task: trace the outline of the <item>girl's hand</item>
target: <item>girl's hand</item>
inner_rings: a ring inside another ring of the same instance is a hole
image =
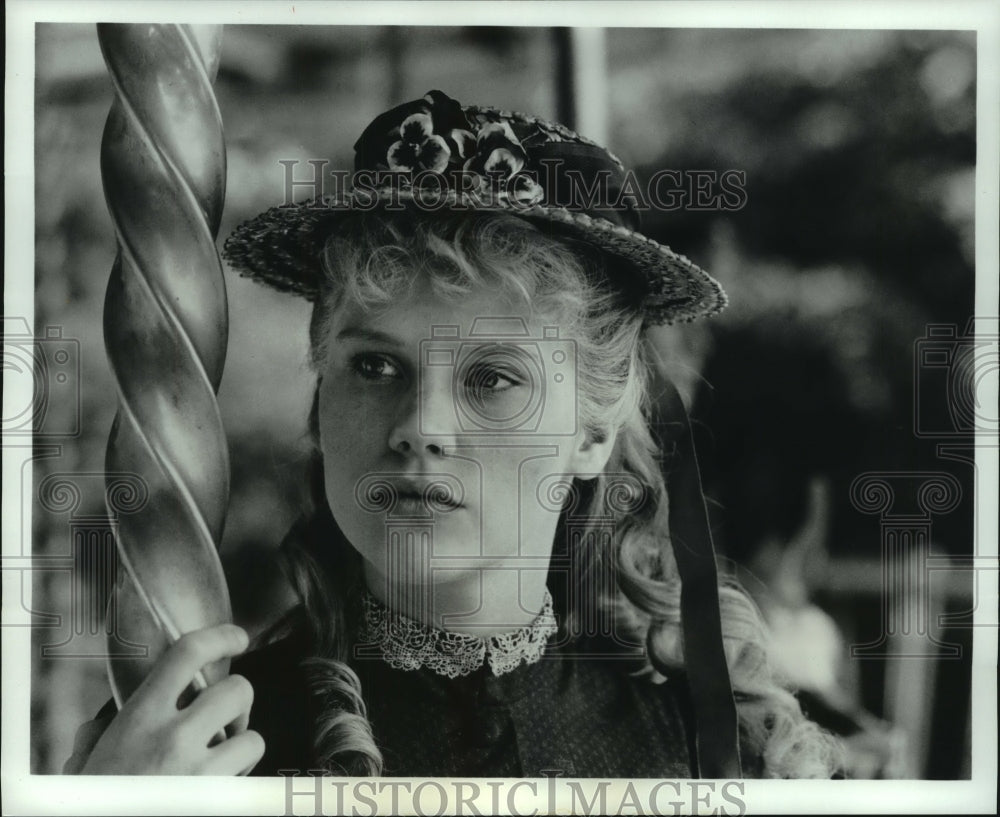
[[[239,654],[248,646],[247,633],[237,626],[226,624],[191,632],[182,637],[166,651],[150,674],[114,718],[97,742],[82,769],[81,774],[195,774],[234,775],[248,773],[264,754],[264,741],[258,733],[247,729],[253,694],[252,686],[243,676],[232,675],[204,690],[184,709],[177,709],[178,699],[203,667],[221,659]],[[230,737],[210,747],[215,736],[225,730]]]

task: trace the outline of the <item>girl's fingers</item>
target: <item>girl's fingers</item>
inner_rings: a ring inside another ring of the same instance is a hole
[[[199,693],[195,700],[184,710],[185,729],[206,745],[217,734],[230,724],[242,724],[241,728],[231,730],[231,734],[245,731],[253,698],[253,688],[247,679],[239,675],[231,675]]]
[[[202,766],[199,773],[209,775],[240,775],[248,773],[259,761],[264,754],[265,746],[263,738],[256,731],[248,730],[235,737],[228,739],[217,746],[208,750],[207,760]]]
[[[113,716],[108,716],[104,718],[91,720],[83,724],[77,731],[74,742],[73,753],[64,765],[63,774],[78,774],[101,737],[107,728]]]
[[[170,710],[175,709],[177,699],[193,680],[196,673],[205,666],[221,659],[239,654],[248,646],[248,636],[242,628],[230,623],[187,633],[169,648],[143,683],[136,695],[140,700],[140,706],[146,705],[162,712],[167,705]]]
[[[245,710],[241,711],[237,718],[232,721],[226,728],[227,735],[231,737],[242,733],[247,730],[249,723],[250,708],[248,706]]]

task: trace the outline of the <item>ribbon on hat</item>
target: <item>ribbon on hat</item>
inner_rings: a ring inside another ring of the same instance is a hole
[[[715,554],[689,417],[675,386],[655,365],[651,365],[651,393],[654,407],[652,430],[663,451],[672,452],[671,467],[666,476],[670,502],[669,523],[672,545],[682,585],[681,605],[684,658],[691,697],[695,712],[695,744],[694,775],[704,778],[742,778],[739,749],[738,718],[723,645]]]

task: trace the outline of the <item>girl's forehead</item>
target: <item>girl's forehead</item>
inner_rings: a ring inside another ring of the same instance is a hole
[[[442,330],[454,330],[461,338],[486,334],[495,337],[507,334],[522,335],[526,332],[533,337],[541,337],[544,327],[555,325],[524,299],[500,288],[486,285],[474,286],[464,293],[443,293],[436,291],[425,279],[415,281],[408,291],[384,304],[364,305],[348,297],[343,298],[332,315],[330,330],[333,340],[347,335],[367,333],[394,336],[402,342],[415,341],[440,335]]]

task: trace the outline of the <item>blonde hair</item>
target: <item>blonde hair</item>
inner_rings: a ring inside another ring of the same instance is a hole
[[[606,470],[594,480],[575,484],[570,492],[583,520],[613,516],[615,534],[611,552],[571,553],[572,581],[581,582],[603,561],[616,579],[598,600],[578,593],[564,611],[563,629],[570,635],[579,634],[588,602],[610,609],[630,642],[645,645],[646,673],[652,683],[683,667],[679,578],[669,537],[668,499],[658,448],[649,429],[646,390],[647,362],[642,341],[642,319],[617,290],[606,285],[608,270],[597,253],[568,239],[547,234],[521,218],[502,214],[394,214],[390,216],[356,214],[327,242],[322,258],[326,284],[316,304],[310,328],[312,365],[322,372],[332,312],[345,298],[372,309],[397,299],[420,273],[425,275],[441,298],[455,297],[483,285],[520,297],[538,314],[554,322],[576,342],[580,422],[592,439],[603,440],[612,429],[618,435]],[[322,711],[315,742],[318,758],[325,767],[337,773],[376,775],[383,765],[367,719],[360,682],[348,664],[352,627],[347,618],[350,594],[358,589],[356,561],[342,541],[331,553],[293,544],[289,549],[290,564],[317,655],[305,663]],[[719,590],[725,652],[738,705],[743,753],[759,758],[762,777],[829,777],[841,764],[838,742],[804,717],[795,696],[775,676],[767,660],[767,632],[758,608],[733,579],[723,580]],[[610,502],[614,480],[627,476],[631,492],[639,485],[642,502]]]

